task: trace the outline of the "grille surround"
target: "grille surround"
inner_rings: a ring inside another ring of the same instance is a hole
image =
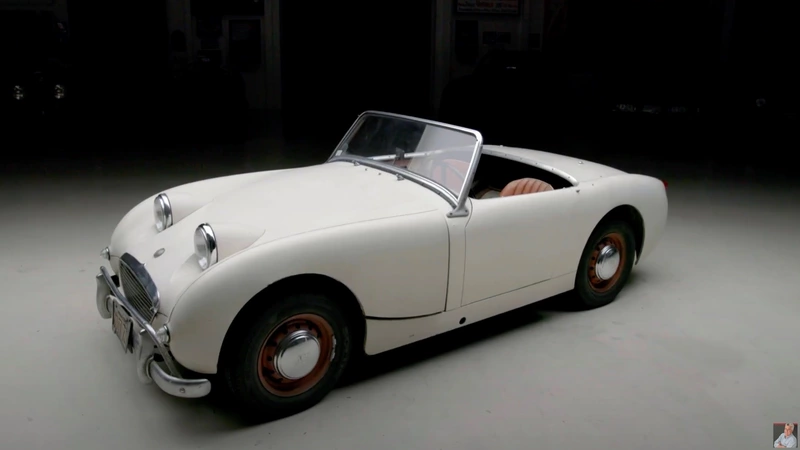
[[[159,293],[152,279],[142,263],[137,260],[130,254],[126,253],[120,259],[120,283],[123,293],[129,302],[143,318],[152,323],[158,313],[160,302]]]

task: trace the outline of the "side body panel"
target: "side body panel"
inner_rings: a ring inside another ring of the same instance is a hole
[[[200,276],[183,294],[173,309],[169,322],[171,337],[171,351],[178,362],[191,370],[202,373],[216,373],[217,363],[223,340],[231,323],[247,302],[272,283],[298,274],[320,274],[328,276],[348,286],[360,302],[365,316],[384,318],[406,318],[440,313],[445,309],[449,266],[449,234],[443,211],[432,211],[326,229],[255,246],[213,266]]]
[[[572,262],[563,252],[564,243],[577,239],[566,225],[573,219],[578,198],[575,188],[526,195],[479,200],[473,200],[470,218],[465,230],[466,256],[462,305],[466,305],[550,279],[554,275],[558,275],[574,269]]]
[[[473,303],[460,308],[431,316],[406,320],[367,320],[367,336],[365,351],[368,355],[373,355],[441,334],[530,304],[538,300],[551,297],[569,290],[574,286],[574,272],[483,301]]]
[[[660,239],[666,224],[668,208],[665,187],[660,180],[648,176],[624,174],[581,183],[574,189],[566,189],[578,198],[570,216],[560,233],[573,238],[563,240],[559,257],[552,266],[551,277],[547,280],[484,300],[465,304],[465,306],[432,316],[405,320],[367,320],[366,352],[371,355],[397,348],[462,326],[460,322],[462,318],[469,324],[566,292],[574,288],[576,272],[581,253],[593,230],[610,211],[619,206],[629,205],[634,207],[642,217],[644,224],[644,244],[638,263],[650,254]],[[490,282],[491,271],[486,275],[486,282]]]

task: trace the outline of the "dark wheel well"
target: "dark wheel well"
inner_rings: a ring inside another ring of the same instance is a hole
[[[366,328],[365,316],[361,306],[354,294],[342,283],[325,275],[313,274],[304,274],[290,277],[280,280],[268,286],[248,301],[238,314],[230,326],[223,342],[220,358],[226,354],[226,348],[236,339],[231,339],[235,334],[232,330],[238,329],[240,324],[251,318],[253,314],[269,306],[270,300],[291,293],[306,293],[323,294],[336,302],[340,305],[352,328],[353,342],[360,344],[363,351]]]
[[[634,234],[635,245],[637,261],[641,254],[645,237],[644,232],[644,225],[642,217],[638,210],[634,207],[629,205],[622,205],[613,209],[602,218],[600,224],[615,220],[619,220],[628,224],[631,228]]]

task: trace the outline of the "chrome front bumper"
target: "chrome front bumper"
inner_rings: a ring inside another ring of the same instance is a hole
[[[188,379],[182,378],[177,366],[168,350],[166,345],[151,324],[144,320],[120,291],[114,279],[105,267],[100,267],[100,273],[96,275],[97,291],[96,297],[98,313],[105,319],[111,319],[115,305],[123,307],[125,312],[131,317],[133,326],[130,342],[124,351],[133,353],[137,359],[137,370],[140,381],[145,384],[153,382],[163,391],[174,396],[186,398],[197,398],[209,395],[211,388],[211,382],[206,379]],[[163,369],[156,359],[161,359],[165,367]]]

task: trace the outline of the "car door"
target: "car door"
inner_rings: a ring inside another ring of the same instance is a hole
[[[464,284],[461,305],[466,305],[535,284],[575,269],[566,266],[575,265],[571,258],[562,258],[561,251],[565,240],[570,238],[568,225],[578,199],[578,193],[575,187],[538,193],[480,200],[473,199],[470,216],[465,228],[465,247]]]

